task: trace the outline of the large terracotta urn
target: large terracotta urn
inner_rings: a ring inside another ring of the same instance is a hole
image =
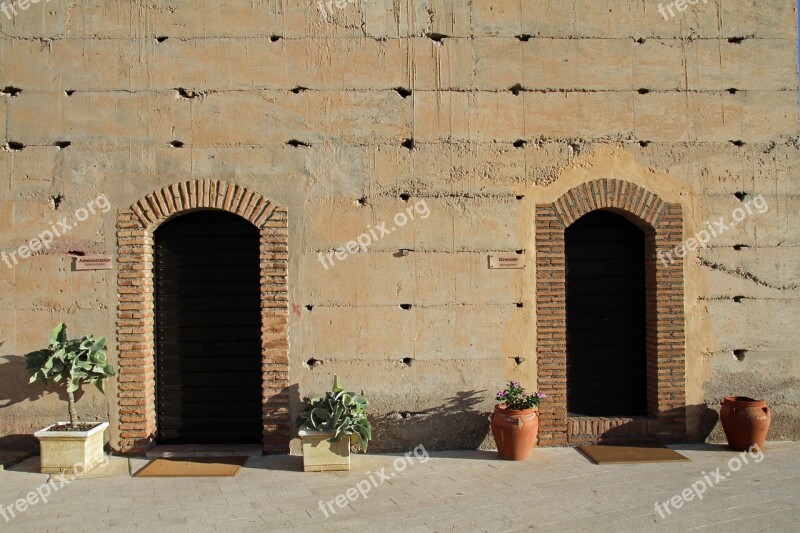
[[[528,459],[537,443],[538,431],[538,413],[536,408],[517,410],[506,408],[504,404],[496,405],[491,417],[491,429],[501,459],[519,461]]]
[[[739,451],[744,451],[749,449],[754,445],[763,450],[771,420],[771,413],[764,400],[757,400],[747,397],[736,397],[730,396],[724,398],[720,413],[721,422],[730,448]]]

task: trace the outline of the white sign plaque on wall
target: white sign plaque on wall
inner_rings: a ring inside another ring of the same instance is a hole
[[[75,258],[74,271],[100,270],[113,270],[113,258],[109,255],[87,255],[85,256],[79,256]]]
[[[504,253],[502,254],[489,254],[489,269],[525,269],[525,254],[509,253]]]

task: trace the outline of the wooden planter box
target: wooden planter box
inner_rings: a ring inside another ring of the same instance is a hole
[[[349,435],[345,436],[338,442],[331,442],[327,440],[334,434],[330,433],[300,430],[299,435],[302,441],[304,471],[309,472],[336,471],[350,471],[350,453],[351,439]]]
[[[51,426],[33,434],[40,442],[41,466],[41,473],[53,474],[64,473],[84,473],[91,470],[104,461],[104,431],[110,424],[104,421],[89,431],[48,431]]]

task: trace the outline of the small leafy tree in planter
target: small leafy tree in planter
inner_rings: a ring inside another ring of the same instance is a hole
[[[323,398],[313,398],[306,406],[297,421],[301,429],[333,433],[330,442],[338,442],[346,435],[354,435],[362,450],[366,451],[371,435],[371,425],[366,415],[368,401],[361,395],[354,392],[344,390],[339,380],[338,376],[334,376],[333,389]]]
[[[105,337],[95,338],[91,335],[72,340],[67,339],[67,325],[61,322],[52,332],[48,348],[25,354],[26,370],[31,376],[29,383],[39,381],[49,388],[55,385],[66,388],[70,425],[67,429],[71,431],[79,431],[80,427],[75,409],[74,393],[85,384],[95,384],[100,391],[104,393],[104,379],[115,375],[115,368],[107,361]]]

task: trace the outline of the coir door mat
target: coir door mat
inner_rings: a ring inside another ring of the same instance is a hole
[[[235,477],[249,457],[242,456],[240,457],[203,457],[181,458],[161,458],[153,460],[135,474],[134,477]]]
[[[675,451],[660,444],[643,444],[632,446],[594,445],[580,446],[576,448],[596,464],[623,464],[690,461],[688,458]]]

